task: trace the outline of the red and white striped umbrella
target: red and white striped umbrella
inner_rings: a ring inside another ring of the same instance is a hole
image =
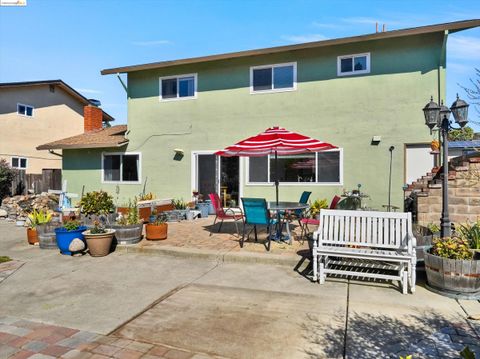
[[[275,175],[276,197],[276,204],[279,200],[278,191],[279,183],[278,179],[277,162],[277,155],[284,155],[299,154],[311,152],[318,152],[338,148],[329,143],[318,140],[276,126],[267,129],[266,131],[252,137],[246,139],[215,153],[216,155],[229,157],[236,156],[259,157],[271,154],[275,154]]]
[[[269,128],[264,132],[252,137],[248,138],[228,147],[221,151],[216,152],[216,155],[231,157],[232,156],[238,156],[259,157],[271,154],[283,155],[298,154],[310,152],[317,152],[337,148],[337,147],[329,143],[314,139],[304,135],[286,130],[277,126]]]

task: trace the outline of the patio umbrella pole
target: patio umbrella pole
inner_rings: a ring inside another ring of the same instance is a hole
[[[278,166],[277,159],[278,161],[277,152],[275,149],[275,177],[276,195],[276,205],[278,205],[279,201],[279,188],[278,171]]]
[[[278,168],[278,157],[277,150],[275,150],[275,177],[276,197],[276,203],[277,207],[279,203],[279,189]],[[280,212],[277,208],[277,222],[276,226],[277,226],[276,240],[281,240],[281,230],[282,228],[281,223]]]

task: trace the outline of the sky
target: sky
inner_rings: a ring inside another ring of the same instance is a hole
[[[384,24],[390,30],[462,20],[480,18],[480,1],[410,0],[357,1],[325,0],[276,0],[208,0],[200,1],[172,0],[134,0],[27,0],[27,7],[0,7],[0,82],[7,82],[61,79],[87,97],[99,99],[104,110],[116,118],[115,124],[127,123],[126,93],[115,75],[101,76],[100,71],[107,68],[244,50],[366,34],[375,32],[375,23]],[[457,92],[466,100],[466,95],[458,84],[469,86],[469,78],[475,78],[475,67],[480,68],[480,27],[449,35],[447,49],[447,105],[451,105]],[[480,114],[471,108],[469,119],[480,123]],[[475,130],[480,131],[480,125],[474,125]]]

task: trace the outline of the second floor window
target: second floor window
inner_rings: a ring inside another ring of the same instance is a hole
[[[12,157],[11,160],[11,166],[12,168],[21,169],[26,169],[27,167],[27,158],[17,157]]]
[[[296,89],[296,63],[288,63],[282,64],[252,67],[251,70],[251,82],[250,80],[251,93],[253,93],[283,91],[294,90]]]
[[[197,86],[197,74],[190,74],[188,75],[184,75],[164,77],[160,78],[160,100],[170,100],[183,99],[196,98]]]
[[[370,53],[365,53],[363,54],[347,55],[343,56],[339,56],[337,60],[337,76],[353,75],[369,73],[370,71]]]
[[[17,114],[29,117],[33,117],[34,106],[31,106],[23,104],[17,104]]]

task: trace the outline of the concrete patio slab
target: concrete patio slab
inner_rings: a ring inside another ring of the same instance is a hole
[[[310,325],[312,321],[320,325],[334,326],[340,341],[343,337],[342,330],[345,320],[345,304],[332,297],[323,299],[320,306],[317,296],[247,289],[229,288],[219,286],[195,284],[187,287],[177,292],[113,333],[124,338],[158,344],[174,346],[230,358],[306,358],[315,353],[322,355],[322,344],[311,340]],[[340,313],[334,317],[331,313]]]
[[[476,301],[456,301],[425,290],[421,270],[416,294],[402,295],[396,283],[348,280],[341,278],[328,278],[325,284],[312,283],[306,276],[310,271],[308,258],[303,257],[294,265],[298,258],[291,246],[269,254],[257,244],[251,243],[252,251],[235,249],[209,257],[189,256],[188,252],[196,245],[192,234],[189,238],[190,247],[181,247],[181,239],[175,239],[175,249],[184,251],[186,255],[154,255],[117,251],[103,258],[61,256],[56,250],[42,250],[26,243],[25,230],[0,221],[0,254],[26,263],[0,284],[0,321],[7,332],[0,332],[0,352],[27,355],[31,351],[22,349],[23,341],[44,341],[35,321],[87,331],[93,336],[113,332],[134,336],[137,332],[133,325],[145,320],[138,328],[146,338],[158,331],[152,342],[126,349],[122,354],[140,356],[140,347],[153,346],[151,351],[142,354],[144,358],[161,357],[168,351],[170,356],[207,357],[221,352],[235,359],[251,356],[250,341],[257,350],[255,357],[321,358],[396,357],[412,353],[416,357],[455,357],[466,344],[480,354],[479,321],[467,320],[467,316],[478,314],[480,303]],[[94,351],[112,352],[112,339],[118,348],[131,340],[112,336],[102,336],[97,348],[84,342],[90,339],[65,330],[47,339],[56,345],[63,339],[70,357],[89,357],[101,354]],[[297,259],[290,265],[256,262],[253,258],[270,255]],[[228,254],[248,258],[243,261],[228,261]],[[11,334],[13,325],[24,329]],[[200,244],[196,250],[210,252]],[[49,348],[47,352],[52,353],[62,348]]]

